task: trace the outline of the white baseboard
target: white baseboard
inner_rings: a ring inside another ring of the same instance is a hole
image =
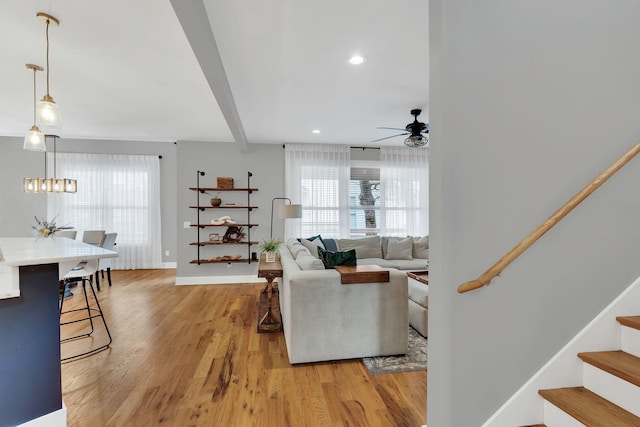
[[[229,275],[225,276],[205,276],[183,277],[176,277],[176,285],[205,285],[228,284],[253,283],[266,283],[266,279],[259,278],[255,275]]]
[[[177,267],[177,262],[163,262],[162,264],[162,268],[165,269],[176,269]]]
[[[29,421],[16,427],[67,427],[67,409],[63,402],[61,409],[42,416]]]

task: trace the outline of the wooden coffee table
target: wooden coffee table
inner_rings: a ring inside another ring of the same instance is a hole
[[[278,290],[273,288],[273,280],[279,277],[283,277],[283,271],[279,256],[276,256],[276,261],[272,262],[266,262],[264,252],[260,258],[258,268],[258,278],[267,278],[267,283],[265,287],[260,293],[260,301],[259,305],[257,331],[257,333],[282,331],[282,327],[278,297],[273,301],[273,293],[279,294]]]
[[[336,266],[335,268],[341,275],[341,284],[373,283],[384,282],[389,282],[389,270],[380,267],[376,265],[360,265],[356,266]]]

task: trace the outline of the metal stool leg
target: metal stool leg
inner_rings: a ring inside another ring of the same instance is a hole
[[[112,342],[112,338],[109,329],[94,288],[92,279],[91,277],[82,281],[82,284],[86,307],[69,310],[65,312],[63,310],[63,305],[64,297],[60,303],[60,312],[61,320],[63,314],[80,311],[87,311],[87,317],[75,320],[64,322],[60,322],[61,326],[88,320],[91,326],[91,332],[81,334],[61,340],[61,344],[70,341],[91,336],[95,329],[92,319],[94,318],[101,317],[106,332],[108,336],[108,343],[88,351],[61,359],[62,362],[93,354],[108,348]],[[87,280],[97,308],[90,307],[86,286]]]

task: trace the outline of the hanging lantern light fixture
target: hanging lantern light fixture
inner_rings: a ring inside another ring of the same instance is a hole
[[[40,102],[38,109],[39,124],[42,126],[61,128],[61,115],[57,105],[49,93],[50,85],[49,44],[49,25],[59,26],[59,21],[54,17],[48,14],[41,12],[36,14],[39,21],[46,25],[46,93]]]
[[[26,68],[33,71],[33,124],[32,126],[25,136],[23,149],[34,151],[46,151],[44,137],[42,133],[36,124],[36,75],[37,71],[43,71],[43,68],[34,64],[26,64]]]

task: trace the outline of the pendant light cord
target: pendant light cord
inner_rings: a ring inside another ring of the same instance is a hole
[[[47,19],[46,24],[46,67],[47,71],[46,73],[47,93],[47,97],[49,97],[49,44],[49,27],[50,21],[51,20]]]
[[[33,100],[33,125],[36,126],[36,106],[37,102],[36,89],[36,74],[37,70],[34,66],[33,71],[33,81],[34,81],[33,85],[34,89]]]
[[[57,136],[54,136],[54,180],[58,179],[57,178],[57,171],[56,156],[57,158],[56,152]]]

